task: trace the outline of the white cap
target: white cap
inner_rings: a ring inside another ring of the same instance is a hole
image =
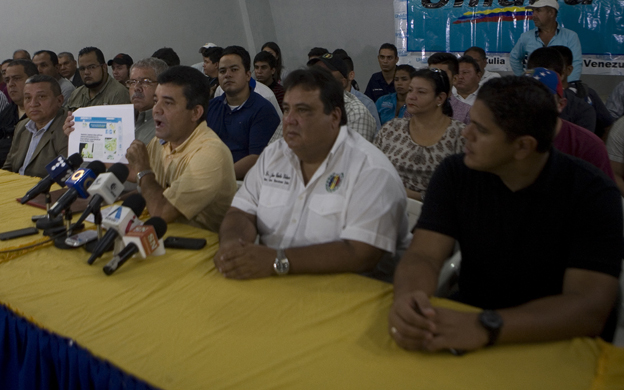
[[[213,43],[207,43],[201,47],[207,49],[212,47],[216,47],[217,45]]]
[[[529,5],[525,8],[539,8],[548,6],[549,7],[553,8],[558,11],[559,9],[559,5],[557,1],[558,0],[537,0],[534,4],[530,5]]]

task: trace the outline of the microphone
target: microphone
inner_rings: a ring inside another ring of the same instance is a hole
[[[103,269],[106,275],[111,275],[129,259],[133,256],[138,253],[143,259],[156,251],[160,245],[159,240],[165,235],[167,228],[167,224],[161,217],[152,217],[142,225],[134,228],[123,237],[123,241],[126,245]]]
[[[122,204],[110,212],[103,220],[103,226],[108,229],[104,236],[97,243],[88,261],[88,264],[93,264],[95,260],[101,256],[117,237],[126,235],[132,228],[142,223],[137,217],[142,214],[146,204],[144,198],[138,194],[134,194],[126,199]]]
[[[49,215],[53,218],[60,214],[64,210],[68,208],[78,197],[84,198],[88,197],[87,189],[94,181],[97,176],[105,171],[106,169],[105,165],[99,161],[93,161],[86,166],[86,168],[81,168],[75,171],[65,183],[69,188],[69,190],[63,194],[49,210]]]
[[[75,223],[76,226],[82,223],[93,210],[98,210],[103,202],[106,204],[113,204],[124,189],[123,183],[125,182],[129,174],[128,168],[123,163],[116,163],[109,168],[107,172],[98,176],[90,187],[88,187],[87,192],[93,196],[84,212]]]
[[[47,176],[43,178],[40,182],[28,191],[20,201],[22,205],[33,199],[40,194],[48,192],[51,186],[56,182],[62,187],[65,187],[65,182],[82,163],[83,159],[79,153],[75,153],[66,159],[62,156],[59,156],[46,165]]]

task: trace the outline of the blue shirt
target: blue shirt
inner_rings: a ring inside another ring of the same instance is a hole
[[[228,147],[232,153],[234,163],[251,154],[260,155],[281,121],[272,104],[255,92],[251,92],[249,98],[243,104],[232,110],[227,103],[225,94],[210,100],[206,120],[208,125],[221,139]]]
[[[556,33],[553,38],[549,41],[547,46],[540,38],[538,29],[532,29],[523,33],[510,53],[510,65],[515,75],[522,75],[524,70],[523,66],[523,62],[525,55],[529,55],[535,50],[542,47],[551,46],[567,46],[572,52],[573,56],[573,60],[572,64],[574,69],[568,78],[569,82],[580,80],[582,69],[582,53],[580,41],[576,33],[563,27],[558,24]]]
[[[352,88],[350,92],[364,105],[371,114],[375,120],[377,128],[377,133],[381,127],[381,123],[375,103],[370,98],[354,88]]]
[[[19,174],[23,175],[26,168],[32,158],[33,154],[45,132],[47,131],[54,120],[54,117],[42,128],[38,130],[36,128],[36,124],[31,120],[28,121],[25,126],[26,130],[30,132],[32,135],[26,155],[24,159],[23,165],[19,169]]]
[[[391,120],[395,118],[396,107],[397,105],[397,93],[392,93],[381,97],[377,100],[376,105],[382,125]],[[396,117],[402,118],[406,108],[406,105],[404,105],[400,108],[399,113]]]
[[[373,74],[370,79],[365,92],[365,95],[372,99],[375,102],[382,96],[395,92],[394,81],[389,84],[384,79],[382,72],[378,72]]]

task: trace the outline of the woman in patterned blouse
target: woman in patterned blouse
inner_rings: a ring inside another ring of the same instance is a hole
[[[438,164],[446,157],[453,154],[462,152],[465,141],[461,133],[466,124],[452,119],[453,112],[448,99],[451,88],[447,74],[436,69],[422,69],[412,73],[409,90],[407,97],[407,111],[411,114],[411,118],[395,118],[384,125],[376,136],[374,143],[390,160],[397,170],[404,184],[408,197],[422,201],[430,179]]]

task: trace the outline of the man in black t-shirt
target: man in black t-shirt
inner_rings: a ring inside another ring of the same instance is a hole
[[[604,173],[586,162],[563,154],[551,148],[558,111],[550,92],[533,78],[509,76],[489,81],[481,88],[470,114],[471,122],[462,133],[466,139],[465,153],[449,157],[440,164],[429,185],[427,197],[410,246],[396,270],[394,304],[389,315],[389,331],[399,346],[408,349],[422,349],[432,351],[447,349],[473,350],[500,342],[537,342],[600,334],[616,301],[621,263],[622,228],[622,201],[616,186]],[[462,255],[458,300],[483,309],[479,314],[432,307],[428,298],[435,291],[439,270],[452,251],[456,239],[460,244]]]

